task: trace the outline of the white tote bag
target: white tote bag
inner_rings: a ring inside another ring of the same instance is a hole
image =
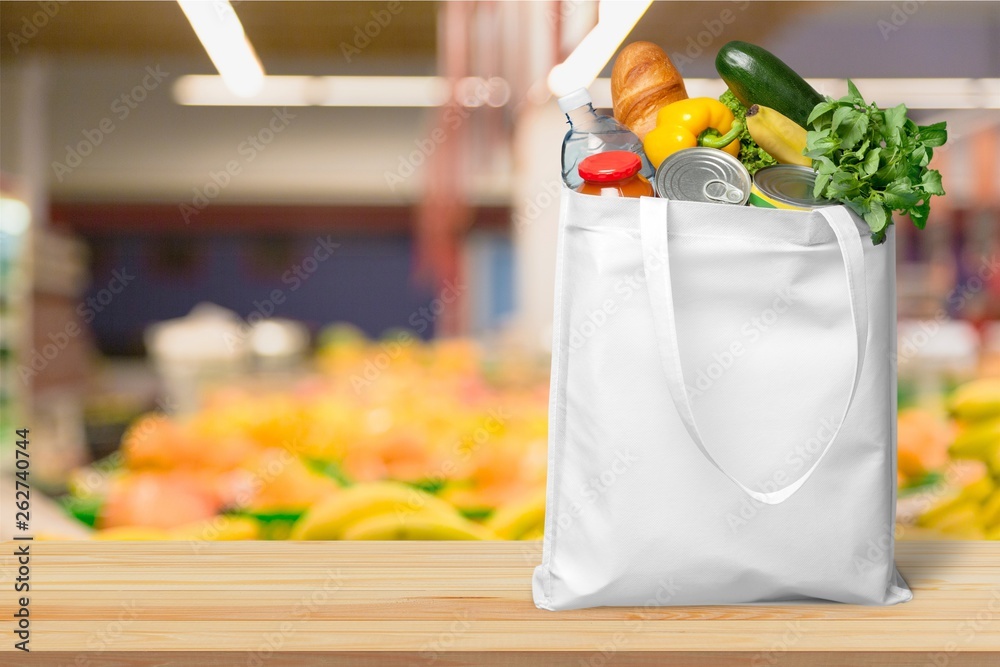
[[[550,409],[549,466],[543,561],[533,575],[535,605],[551,610],[610,605],[680,605],[755,603],[809,599],[880,605],[909,601],[912,595],[893,564],[896,479],[895,284],[894,236],[874,247],[862,222],[842,206],[803,212],[643,198],[600,198],[564,190],[561,201]]]

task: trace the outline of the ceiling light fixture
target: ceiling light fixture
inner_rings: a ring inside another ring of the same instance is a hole
[[[5,234],[13,236],[18,236],[24,233],[30,225],[31,214],[27,205],[21,200],[4,195],[0,195],[0,234]]]
[[[882,107],[890,107],[904,102],[909,109],[1000,109],[1000,78],[852,78],[854,83],[869,102],[875,101]],[[685,86],[690,97],[716,97],[726,90],[726,85],[721,79],[695,78],[685,78]],[[837,98],[847,94],[846,79],[810,79],[807,80],[819,93]],[[595,79],[591,92],[595,107],[612,108],[610,78]]]
[[[258,92],[248,98],[235,95],[218,76],[188,75],[178,78],[173,87],[173,97],[178,104],[200,106],[321,106],[344,107],[435,107],[443,105],[452,98],[452,87],[446,78],[433,76],[265,76]],[[483,80],[470,87],[491,92],[505,89],[506,83],[503,79]]]
[[[187,75],[178,78],[173,87],[173,97],[178,104],[197,106],[325,106],[348,107],[433,107],[443,105],[455,96],[467,107],[481,106],[484,99],[488,106],[502,106],[509,100],[510,92],[506,81],[497,77],[488,79],[472,78],[462,80],[455,91],[444,77],[366,76],[264,76],[259,92],[248,98],[235,95],[221,77],[213,75]],[[1000,109],[1000,78],[865,78],[853,80],[862,92],[882,106],[891,106],[903,102],[911,109]],[[690,97],[716,97],[726,88],[722,79],[688,78],[684,81]],[[598,78],[590,87],[595,107],[611,108],[610,79]],[[820,93],[837,97],[846,93],[846,79],[808,79]]]
[[[598,7],[598,22],[562,63],[553,67],[548,76],[548,87],[557,98],[581,88],[586,88],[590,86],[649,7],[652,0],[601,0]]]
[[[240,21],[228,0],[177,0],[181,8],[229,90],[239,97],[250,97],[258,93],[263,85],[265,74],[259,58],[247,37]]]

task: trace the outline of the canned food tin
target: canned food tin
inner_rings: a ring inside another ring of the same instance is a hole
[[[817,174],[809,167],[783,164],[762,168],[754,176],[749,202],[750,206],[791,210],[811,210],[819,207],[832,205],[836,202],[814,197],[813,192]]]
[[[681,149],[666,158],[660,165],[655,174],[655,184],[658,195],[667,199],[744,205],[749,197],[752,184],[749,173],[739,160],[718,149],[703,147]]]

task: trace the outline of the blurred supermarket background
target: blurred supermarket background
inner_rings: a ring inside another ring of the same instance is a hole
[[[220,45],[223,65],[208,58],[196,14],[175,2],[0,2],[0,103],[2,450],[4,508],[14,501],[15,429],[30,428],[33,529],[41,536],[172,539],[393,537],[385,525],[324,525],[323,504],[349,493],[357,504],[404,495],[412,506],[455,509],[455,521],[396,536],[538,538],[544,485],[548,360],[562,117],[546,83],[550,70],[573,52],[598,21],[598,2],[565,0],[522,2],[210,2],[209,22],[242,25],[246,39]],[[949,143],[933,157],[946,186],[923,232],[897,219],[900,408],[899,425],[901,538],[1000,538],[1000,389],[980,381],[1000,377],[1000,7],[988,2],[654,2],[627,36],[662,44],[686,78],[690,94],[717,96],[725,90],[713,67],[715,50],[732,38],[755,42],[778,54],[826,94],[842,95],[847,76],[882,106],[905,101],[920,124],[948,120]],[[597,106],[610,107],[609,61],[591,88]],[[240,70],[239,61],[256,53],[261,69]],[[13,512],[4,511],[2,535],[11,536]]]

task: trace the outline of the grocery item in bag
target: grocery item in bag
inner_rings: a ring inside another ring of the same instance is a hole
[[[835,202],[813,196],[817,173],[810,168],[796,165],[783,164],[760,169],[754,176],[749,201],[750,206],[791,210],[810,210],[818,207],[835,205]]]
[[[564,112],[571,127],[565,136],[562,147],[562,174],[564,183],[571,189],[578,189],[583,182],[579,174],[579,164],[589,156],[608,151],[623,150],[636,154],[642,162],[641,173],[648,179],[652,179],[655,171],[646,159],[641,142],[637,136],[613,118],[599,115],[594,110],[591,97],[586,89],[579,89],[559,99],[560,109]]]
[[[654,196],[654,190],[649,181],[639,173],[642,165],[640,158],[636,154],[626,151],[611,151],[586,157],[580,164],[579,173],[585,182],[576,190],[583,194],[618,197],[631,197]]]
[[[655,187],[660,197],[673,200],[742,205],[746,203],[751,191],[751,179],[748,171],[734,156],[714,148],[696,147],[678,150],[663,161],[656,172]]]
[[[612,70],[611,91],[615,118],[631,130],[641,139],[655,127],[658,110],[671,103],[688,97],[683,79],[664,50],[655,44],[648,42],[635,42],[626,46],[617,57]]]

